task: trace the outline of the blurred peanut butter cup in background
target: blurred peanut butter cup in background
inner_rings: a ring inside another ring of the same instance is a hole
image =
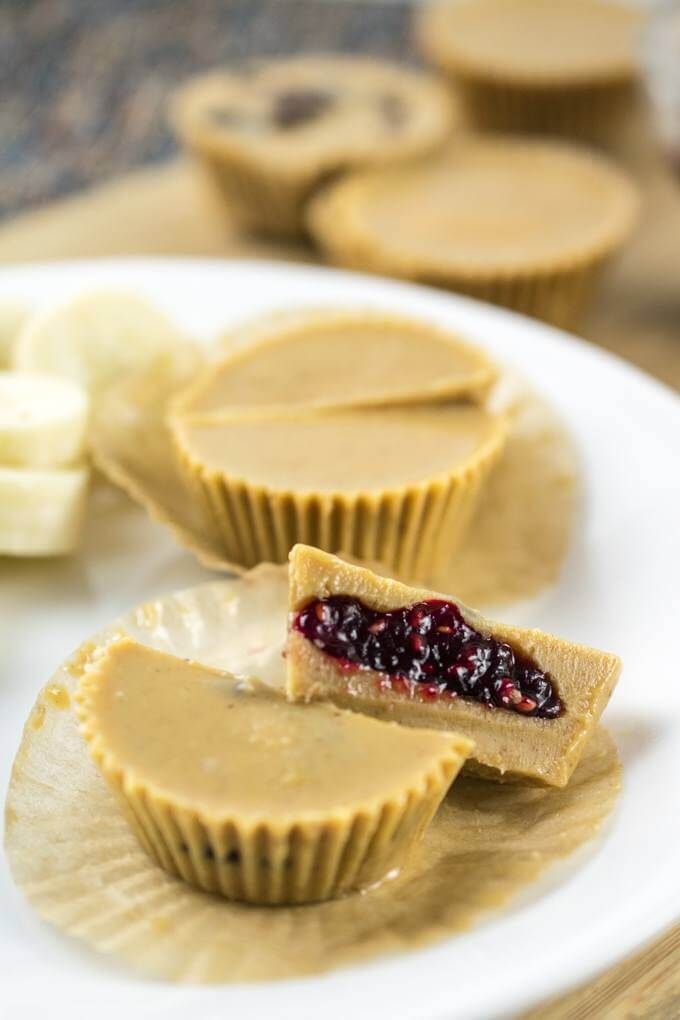
[[[456,119],[455,105],[444,86],[431,76],[375,59],[317,54],[250,63],[244,67],[215,72],[192,79],[177,91],[171,103],[170,118],[176,134],[202,167],[218,195],[244,227],[266,234],[292,236],[302,233],[304,203],[316,187],[328,177],[346,169],[407,159],[439,147],[449,134]]]
[[[229,558],[246,568],[262,561],[283,562],[296,541],[386,564],[409,578],[427,576],[461,544],[492,469],[503,452],[507,434],[506,417],[485,409],[484,399],[496,372],[484,354],[448,332],[430,324],[374,312],[326,311],[275,330],[267,337],[212,364],[172,402],[168,422],[177,459],[193,498],[213,521]],[[280,379],[290,379],[284,391]]]
[[[307,218],[312,235],[333,262],[344,266],[441,286],[529,314],[563,327],[576,324],[604,265],[624,242],[634,222],[637,206],[636,189],[626,174],[606,159],[572,144],[494,135],[460,136],[439,154],[403,166],[355,173],[329,186],[312,201]]]
[[[628,5],[594,0],[464,0],[458,3],[439,3],[429,6],[418,16],[416,28],[421,50],[428,61],[444,73],[460,95],[473,125],[492,129],[592,137],[611,134],[614,120],[630,108],[637,76],[636,47],[643,20],[641,12]]]

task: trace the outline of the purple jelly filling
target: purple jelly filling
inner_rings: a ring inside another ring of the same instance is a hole
[[[551,678],[526,656],[515,651],[506,643],[484,636],[466,623],[457,607],[450,602],[432,599],[401,609],[384,612],[372,610],[352,596],[333,596],[313,601],[296,615],[293,626],[322,651],[347,666],[374,670],[384,675],[395,689],[408,687],[410,692],[430,699],[439,697],[472,699],[490,708],[500,708],[526,715],[549,719],[559,716],[564,710]]]

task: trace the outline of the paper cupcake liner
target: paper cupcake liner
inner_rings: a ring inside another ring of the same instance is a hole
[[[630,83],[612,82],[569,88],[509,83],[452,75],[450,79],[453,90],[460,99],[469,125],[478,129],[571,137],[591,141],[608,141],[621,126],[626,113],[633,105],[635,90]]]
[[[463,539],[489,475],[501,455],[507,435],[501,427],[476,455],[473,463],[452,474],[402,489],[354,494],[330,493],[326,495],[280,492],[207,470],[174,436],[177,456],[193,495],[208,512],[222,540],[227,557],[249,568],[260,562],[285,562],[292,546],[300,542],[332,552],[342,552],[358,558],[381,563],[402,577],[415,579],[429,576],[438,562],[449,559]]]
[[[237,219],[241,226],[254,232],[284,237],[296,237],[304,233],[304,205],[313,187],[313,179],[294,177],[287,179],[269,173],[264,169],[239,162],[235,156],[227,153],[222,155],[193,148],[192,152],[196,163],[206,181],[223,204],[226,212]]]
[[[345,268],[391,275],[439,287],[511,309],[563,328],[577,325],[596,287],[603,268],[612,256],[609,250],[575,260],[573,264],[554,272],[529,269],[516,274],[509,272],[492,276],[458,275],[454,270],[432,273],[421,269],[414,264],[412,272],[405,266],[398,269],[381,265],[378,256],[348,242],[335,246],[331,253],[334,263]]]
[[[144,849],[166,871],[207,892],[220,894],[229,899],[262,905],[301,904],[336,898],[350,891],[372,885],[400,866],[431,820],[458,769],[458,761],[451,761],[436,774],[429,775],[422,790],[411,791],[403,799],[383,803],[373,812],[364,812],[323,824],[299,824],[280,831],[263,824],[248,830],[234,821],[205,822],[196,813],[165,802],[145,790],[133,787],[98,754],[97,763],[123,805],[126,816]]]
[[[484,301],[503,306],[563,328],[574,326],[579,322],[596,288],[598,279],[607,261],[606,257],[559,273],[521,277],[509,277],[475,283],[467,279],[452,279],[450,285],[452,289]]]

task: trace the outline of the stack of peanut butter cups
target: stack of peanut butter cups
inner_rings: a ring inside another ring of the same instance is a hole
[[[431,73],[419,73],[378,60],[322,55],[265,61],[196,79],[179,90],[172,103],[172,121],[178,136],[209,177],[223,204],[248,229],[278,237],[309,237],[328,261],[357,269],[441,286],[569,328],[577,328],[603,268],[624,244],[636,219],[636,186],[620,168],[582,143],[609,142],[631,109],[637,81],[636,41],[641,22],[639,11],[600,0],[463,0],[426,6],[416,17],[415,35]]]
[[[404,577],[425,578],[460,545],[492,469],[504,449],[506,419],[486,409],[485,399],[496,373],[483,353],[435,326],[378,313],[327,310],[286,319],[253,342],[212,365],[174,400],[168,421],[177,457],[194,495],[214,521],[230,560],[246,568],[262,561],[283,562],[296,541],[382,563]]]

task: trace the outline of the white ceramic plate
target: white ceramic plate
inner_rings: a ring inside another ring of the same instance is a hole
[[[587,489],[584,523],[559,585],[532,605],[517,606],[506,616],[621,653],[626,667],[607,716],[625,762],[625,787],[614,819],[588,853],[548,877],[531,895],[472,931],[418,952],[385,958],[318,978],[283,983],[217,987],[179,987],[144,981],[41,924],[14,889],[4,859],[0,862],[0,1016],[78,1018],[96,1008],[100,1020],[139,1017],[251,1018],[357,1020],[507,1016],[583,980],[628,953],[680,916],[680,813],[677,808],[680,773],[680,687],[677,662],[680,493],[680,403],[672,393],[634,369],[582,341],[519,316],[461,298],[377,278],[284,264],[181,260],[112,260],[5,269],[0,274],[0,295],[22,296],[39,305],[94,286],[127,285],[148,294],[194,333],[209,340],[224,326],[267,309],[304,304],[369,305],[427,317],[457,329],[527,375],[564,415],[579,445]],[[78,643],[130,606],[148,598],[205,580],[207,574],[141,511],[114,492],[96,503],[84,550],[77,558],[54,563],[0,560],[0,784],[4,789],[23,723],[39,687]]]

